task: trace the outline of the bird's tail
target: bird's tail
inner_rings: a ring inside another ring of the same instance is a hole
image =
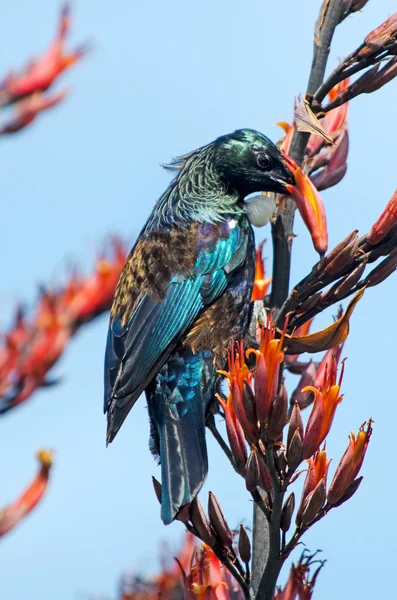
[[[200,490],[207,476],[208,464],[205,436],[205,417],[206,407],[212,397],[214,376],[211,356],[203,354],[193,355],[189,350],[183,349],[171,356],[147,391],[149,413],[151,421],[151,450],[160,457],[162,480],[162,498],[161,515],[164,523],[169,525],[183,506],[191,502]]]

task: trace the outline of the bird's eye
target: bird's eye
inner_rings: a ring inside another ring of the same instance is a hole
[[[266,155],[262,153],[261,153],[257,155],[257,164],[261,169],[266,170],[270,170],[272,167],[272,159]]]

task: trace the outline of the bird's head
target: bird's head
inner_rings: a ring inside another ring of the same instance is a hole
[[[271,192],[288,194],[284,184],[295,184],[294,177],[286,165],[280,151],[274,143],[261,133],[250,129],[241,129],[217,139],[214,144],[215,148],[215,167],[224,184],[236,190],[242,198],[254,192]]]

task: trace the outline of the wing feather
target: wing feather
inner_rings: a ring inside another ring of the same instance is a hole
[[[113,439],[130,409],[164,363],[171,352],[184,336],[204,309],[222,295],[226,289],[234,269],[244,262],[248,238],[248,231],[245,225],[238,225],[233,228],[225,227],[219,233],[219,224],[214,224],[211,229],[206,225],[206,236],[199,237],[197,243],[197,253],[191,268],[172,273],[161,297],[151,294],[147,282],[156,279],[156,273],[148,271],[139,277],[144,281],[138,294],[137,282],[129,273],[138,271],[134,265],[134,252],[130,257],[130,263],[126,265],[127,272],[122,275],[121,281],[128,283],[127,289],[116,290],[115,306],[130,306],[125,299],[129,292],[135,300],[130,316],[126,321],[124,313],[120,314],[120,310],[113,312],[109,328],[105,361],[105,410],[108,414],[108,442]],[[170,272],[178,261],[170,266],[170,259],[165,252],[159,259],[164,260],[164,272]],[[159,262],[148,261],[148,265],[155,264],[158,269],[162,268]],[[142,257],[142,242],[135,245]],[[123,294],[125,304],[120,304],[119,293]],[[186,264],[186,257],[179,262]],[[197,227],[191,233],[197,235]],[[172,255],[172,246],[168,250]]]

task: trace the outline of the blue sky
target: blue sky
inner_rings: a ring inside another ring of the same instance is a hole
[[[256,127],[276,141],[281,134],[274,122],[291,119],[294,96],[304,91],[311,61],[313,24],[320,1],[285,2],[206,0],[195,4],[179,0],[145,3],[116,0],[110,3],[81,0],[73,4],[73,41],[92,40],[94,51],[63,80],[71,89],[70,98],[20,135],[0,140],[0,194],[2,202],[0,325],[3,330],[18,299],[33,305],[39,283],[62,283],[70,259],[88,271],[97,249],[108,233],[119,232],[132,243],[170,176],[158,164],[240,127]],[[107,315],[80,331],[53,372],[63,378],[60,386],[36,393],[25,405],[0,419],[0,506],[18,496],[36,468],[32,453],[40,446],[55,448],[56,464],[48,494],[35,512],[1,542],[0,597],[10,600],[72,600],[116,596],[117,579],[124,570],[155,572],[161,539],[177,547],[183,530],[179,523],[163,528],[149,477],[159,472],[146,445],[149,430],[144,399],[137,404],[111,448],[105,449],[105,420],[102,413],[102,364],[107,322]],[[394,424],[397,417],[393,351],[396,278],[391,278],[380,287],[368,291],[353,315],[350,337],[344,349],[348,358],[343,388],[345,396],[326,447],[336,466],[347,444],[347,434],[371,415],[375,420],[374,433],[363,469],[364,481],[356,497],[318,524],[303,540],[312,551],[321,548],[328,561],[318,581],[314,598],[385,597],[394,583],[395,526],[391,499],[396,493]],[[327,207],[331,246],[355,228],[366,233],[395,189],[395,104],[397,81],[375,94],[355,99],[349,113],[351,143],[348,174],[339,186],[322,194]],[[54,32],[59,1],[43,0],[39,3],[18,0],[0,5],[0,70],[19,66],[32,54],[41,52]],[[252,507],[242,484],[210,439],[210,472],[205,489],[215,491],[232,526],[250,521]],[[329,65],[359,45],[365,35],[395,10],[395,1],[373,2],[338,28]],[[316,260],[308,235],[298,217],[295,229],[293,280],[299,280]],[[267,229],[257,231],[258,240],[270,235]],[[318,326],[325,325],[332,316],[318,318]]]

